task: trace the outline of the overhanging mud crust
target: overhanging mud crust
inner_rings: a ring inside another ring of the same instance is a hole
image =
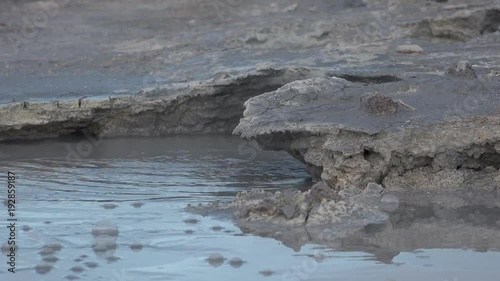
[[[49,138],[86,133],[106,137],[131,136],[157,136],[173,134],[230,133],[236,126],[244,111],[243,103],[251,97],[276,89],[292,81],[298,80],[321,75],[321,71],[316,71],[303,68],[292,68],[276,69],[268,68],[237,77],[226,77],[205,85],[187,86],[183,88],[158,88],[149,93],[138,95],[105,99],[92,99],[84,98],[76,100],[51,102],[39,102],[11,104],[0,108],[0,140],[30,139]]]

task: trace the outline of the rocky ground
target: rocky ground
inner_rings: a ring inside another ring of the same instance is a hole
[[[239,195],[233,203],[218,208],[233,208],[240,222],[265,222],[280,225],[304,225],[341,224],[347,220],[358,228],[369,223],[387,221],[390,217],[379,206],[380,200],[390,193],[404,199],[409,190],[419,192],[453,190],[455,194],[471,191],[493,195],[491,206],[498,208],[498,189],[500,183],[500,3],[496,0],[467,1],[463,0],[433,1],[429,0],[275,1],[254,0],[124,1],[28,1],[0,2],[0,141],[87,135],[107,137],[130,136],[159,136],[175,134],[234,133],[267,149],[286,151],[306,165],[317,185],[306,193],[274,194],[257,191]],[[370,184],[382,190],[366,188]]]

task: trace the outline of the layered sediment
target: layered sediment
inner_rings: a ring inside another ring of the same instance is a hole
[[[106,99],[85,97],[74,100],[43,102],[27,102],[10,104],[0,108],[0,141],[49,138],[68,136],[92,135],[102,137],[141,136],[160,136],[176,134],[230,133],[239,121],[243,110],[243,103],[251,97],[280,87],[292,81],[318,75],[312,70],[301,68],[290,68],[277,70],[270,68],[262,68],[250,73],[236,77],[224,77],[210,83],[198,83],[191,85],[168,87],[168,86],[146,90],[137,95],[112,97]]]
[[[234,132],[250,140],[256,140],[264,149],[285,150],[311,168],[311,174],[332,188],[340,189],[354,187],[363,188],[368,182],[377,182],[390,189],[409,188],[439,189],[444,188],[491,188],[495,186],[494,179],[499,176],[500,160],[500,93],[487,85],[499,87],[498,81],[489,78],[471,80],[441,75],[422,75],[406,80],[375,85],[359,85],[340,78],[317,78],[293,82],[275,91],[253,98],[246,102],[244,117]]]
[[[370,225],[383,225],[376,228],[390,236],[409,235],[394,229],[391,223],[391,212],[398,209],[401,198],[411,198],[404,203],[418,209],[435,208],[451,213],[471,207],[485,208],[495,213],[500,205],[500,95],[498,78],[489,75],[477,76],[472,66],[464,61],[449,66],[448,71],[438,74],[415,74],[410,77],[395,77],[370,83],[351,82],[336,76],[315,78],[292,82],[274,91],[252,98],[245,103],[244,115],[234,133],[257,143],[264,149],[285,151],[306,165],[316,183],[309,191],[285,195],[255,191],[239,195],[231,207],[237,210],[234,215],[241,225],[250,232],[267,233],[261,223],[269,222],[275,231],[281,226],[296,226],[290,229],[291,237],[279,237],[296,246],[308,242],[335,244],[359,235],[365,239],[381,240],[381,236],[367,238],[364,229]],[[422,226],[442,234],[441,225],[426,221]],[[336,228],[329,236],[333,241],[323,241],[324,230],[332,227]],[[471,232],[472,226],[465,226],[464,232]],[[433,197],[421,196],[429,192]]]

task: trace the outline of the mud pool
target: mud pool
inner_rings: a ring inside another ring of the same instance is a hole
[[[449,231],[437,231],[423,240],[416,231],[411,237],[413,224],[399,224],[387,246],[382,248],[368,237],[346,240],[335,247],[306,242],[294,248],[273,236],[236,227],[229,214],[204,216],[188,213],[184,209],[187,204],[207,203],[216,200],[231,201],[237,192],[257,188],[269,190],[290,189],[306,189],[312,185],[302,165],[285,153],[261,151],[236,137],[214,136],[140,139],[110,139],[89,146],[76,139],[30,143],[3,144],[0,148],[0,171],[13,171],[17,174],[18,260],[14,277],[7,270],[5,254],[0,257],[0,280],[114,280],[118,281],[145,280],[422,280],[500,280],[500,239],[493,239],[491,233],[500,233],[500,214],[493,208],[487,212],[470,209],[472,217],[461,213],[462,218],[434,219],[432,223],[448,227]],[[467,231],[457,238],[461,225],[453,228],[454,221],[490,231],[489,235]],[[365,234],[384,233],[374,227],[365,229]],[[427,212],[413,212],[412,219],[419,220],[419,216],[428,216]],[[410,214],[412,206],[403,204],[399,208],[408,208]]]

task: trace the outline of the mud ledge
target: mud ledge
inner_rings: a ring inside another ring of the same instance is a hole
[[[442,74],[418,74],[402,79],[344,79],[337,77],[321,77],[292,82],[275,91],[252,98],[246,102],[244,115],[234,133],[248,140],[255,141],[264,149],[285,151],[306,165],[314,180],[318,182],[309,191],[276,193],[257,191],[239,194],[234,202],[221,208],[233,208],[235,220],[248,232],[274,236],[266,228],[281,233],[277,239],[296,247],[309,242],[324,244],[346,243],[350,238],[385,240],[380,236],[373,237],[364,232],[371,224],[389,237],[401,234],[391,222],[392,212],[401,212],[400,202],[421,210],[444,208],[444,213],[462,213],[467,209],[482,208],[500,210],[500,113],[499,81],[496,77],[476,74],[472,66],[462,61]],[[442,234],[445,230],[441,225],[427,220],[424,224],[409,222],[410,228],[426,227]],[[473,226],[463,224],[464,233],[473,233]],[[489,237],[498,244],[498,238],[494,231]]]
[[[491,189],[498,185],[494,179],[500,176],[500,117],[498,110],[500,103],[498,93],[486,85],[499,85],[497,80],[477,79],[470,80],[442,75],[422,75],[408,80],[381,84],[377,86],[356,84],[339,78],[316,78],[293,82],[275,91],[251,99],[245,103],[244,117],[234,132],[244,138],[257,141],[264,149],[283,150],[306,164],[315,180],[325,182],[330,188],[339,189],[354,187],[363,188],[370,182],[382,184],[387,188],[395,190],[403,188],[430,189],[464,188]]]
[[[227,74],[212,81],[200,82],[194,85],[187,84],[141,90],[141,94],[104,99],[83,97],[76,100],[41,102],[27,102],[10,104],[0,108],[0,141],[51,138],[73,135],[93,135],[103,137],[138,136],[160,136],[172,134],[229,133],[236,127],[244,109],[243,103],[251,97],[276,89],[292,81],[323,75],[323,71],[304,68],[285,68],[281,69],[261,68],[255,71],[241,76],[233,77]]]

